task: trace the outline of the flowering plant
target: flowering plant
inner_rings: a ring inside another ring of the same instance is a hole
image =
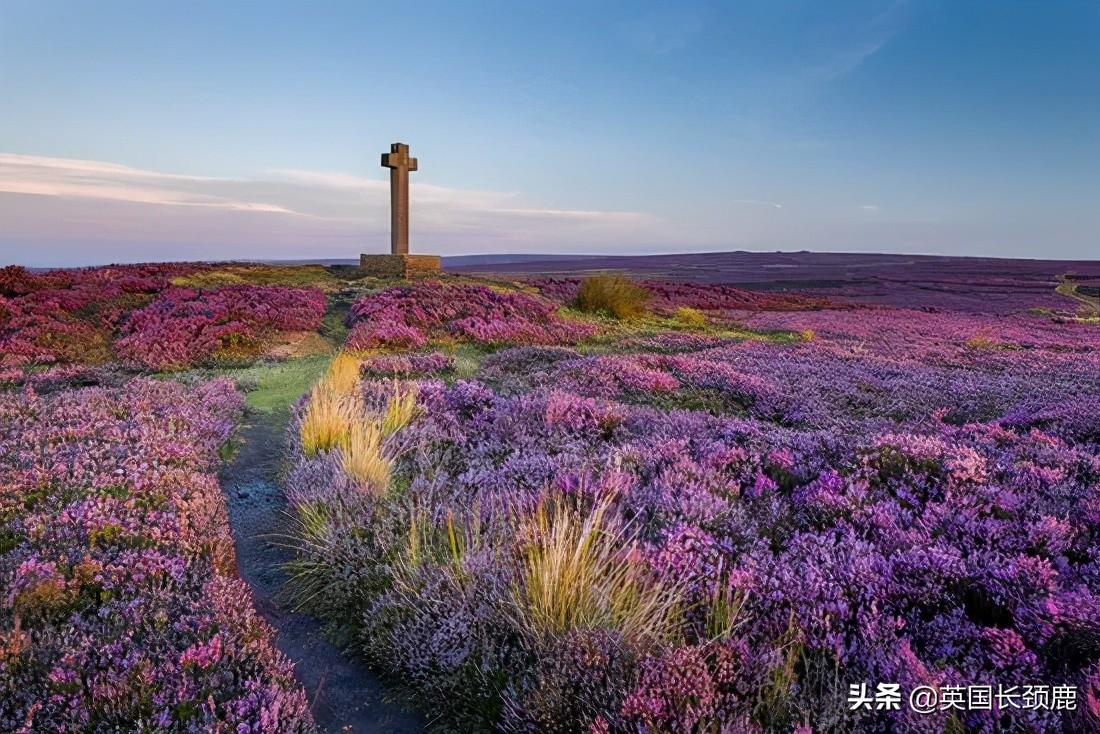
[[[247,586],[237,577],[223,499],[215,477],[219,448],[229,437],[243,402],[227,379],[188,387],[170,382],[136,379],[119,388],[89,388],[39,395],[32,388],[0,394],[0,730],[11,732],[132,730],[136,725],[149,732],[310,732],[312,725],[305,696],[293,677],[291,664],[271,643],[271,629],[255,614]]]

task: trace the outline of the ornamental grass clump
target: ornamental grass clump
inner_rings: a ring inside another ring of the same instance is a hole
[[[311,390],[309,401],[299,429],[302,450],[308,456],[313,456],[321,452],[330,451],[338,447],[346,447],[350,438],[352,427],[356,420],[357,407],[355,399],[337,388],[325,379]]]
[[[576,307],[583,311],[594,313],[604,313],[620,320],[635,319],[644,315],[650,295],[648,291],[625,276],[619,275],[599,275],[584,279],[579,286],[575,302]]]
[[[409,388],[396,387],[386,401],[383,410],[377,412],[360,408],[359,414],[353,417],[346,442],[342,444],[341,465],[347,475],[360,486],[364,486],[376,493],[383,493],[390,484],[393,461],[400,452],[392,438],[409,424],[418,413],[416,385]]]
[[[613,511],[610,499],[604,499],[586,512],[572,508],[565,502],[544,501],[529,519],[522,523],[523,548],[520,579],[513,591],[517,623],[521,630],[537,640],[543,640],[575,630],[613,630],[633,643],[654,643],[676,638],[681,627],[681,604],[679,588],[672,582],[655,579],[637,558],[635,541]]]
[[[380,419],[362,419],[352,423],[346,441],[342,446],[341,466],[349,477],[358,484],[377,492],[384,491],[389,484],[391,473],[391,464],[383,454],[383,442],[385,437]]]
[[[361,360],[349,354],[341,353],[332,360],[325,375],[311,391],[309,402],[299,428],[300,440],[303,451],[310,456],[339,447],[347,449],[352,438],[352,430],[362,411],[362,402],[357,392],[360,381]],[[365,438],[361,433],[358,438],[361,447]]]
[[[415,417],[419,411],[417,401],[418,393],[415,383],[406,388],[397,387],[386,403],[386,407],[381,419],[381,432],[383,436],[391,436],[406,427]]]
[[[351,395],[358,386],[360,381],[361,360],[347,353],[342,352],[332,359],[325,376],[325,381],[335,392]]]

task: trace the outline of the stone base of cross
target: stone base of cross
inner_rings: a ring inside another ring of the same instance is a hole
[[[381,165],[390,170],[391,218],[391,255],[361,254],[360,267],[364,274],[379,277],[389,277],[408,278],[435,274],[441,271],[440,257],[432,255],[412,255],[408,254],[409,208],[408,173],[418,169],[417,159],[409,156],[409,146],[402,143],[393,143],[389,153],[381,155]]]
[[[426,277],[437,275],[441,272],[441,257],[436,255],[416,255],[406,254],[402,255],[386,254],[360,254],[360,269],[363,275],[382,278],[406,278]]]

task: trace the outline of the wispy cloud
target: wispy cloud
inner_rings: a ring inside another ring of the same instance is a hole
[[[72,241],[125,243],[172,242],[194,244],[196,253],[226,247],[235,248],[224,256],[354,256],[357,251],[383,251],[387,245],[389,221],[388,181],[335,172],[270,170],[245,179],[184,175],[143,169],[107,162],[0,153],[0,249],[16,243]],[[413,182],[411,189],[414,243],[438,252],[538,247],[553,251],[566,241],[575,248],[634,237],[659,225],[659,219],[645,212],[570,209],[539,205],[516,193],[473,190]],[[180,252],[175,258],[200,257]]]
[[[230,196],[233,180],[155,172],[107,162],[0,153],[0,192],[69,198],[88,198],[135,203],[203,207],[234,210],[292,214],[297,213],[279,204]]]
[[[876,205],[868,204],[860,205],[860,209],[871,212],[878,211],[879,207]]]
[[[825,81],[832,81],[851,73],[877,54],[902,30],[909,21],[911,10],[909,0],[896,0],[885,9],[863,22],[852,22],[844,29],[831,29],[830,35],[835,35],[842,39],[832,50],[830,54],[812,69],[813,75]]]
[[[769,207],[777,209],[782,209],[782,204],[776,202],[752,199],[731,199],[728,203],[743,205]]]

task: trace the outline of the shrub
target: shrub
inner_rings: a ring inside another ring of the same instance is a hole
[[[317,289],[271,286],[231,285],[213,290],[170,288],[148,306],[130,315],[122,329],[123,336],[115,343],[119,355],[130,364],[156,370],[179,369],[213,360],[219,353],[240,358],[253,357],[262,339],[276,332],[314,330],[320,326],[325,306],[325,295]]]
[[[452,356],[439,352],[431,352],[426,354],[398,355],[382,355],[370,358],[364,361],[362,368],[363,373],[378,376],[406,376],[425,375],[453,371],[455,367],[455,360]]]
[[[393,348],[418,349],[431,338],[458,339],[487,344],[550,344],[573,343],[593,334],[591,325],[561,319],[556,314],[557,306],[544,300],[521,292],[500,290],[478,285],[443,285],[437,282],[424,282],[413,285],[392,288],[360,298],[352,307],[349,318],[352,328],[346,342],[349,349]]]
[[[582,281],[578,290],[575,303],[580,310],[595,313],[605,313],[621,320],[634,319],[643,315],[650,296],[649,292],[623,275],[600,275],[586,278]]]
[[[351,350],[369,350],[381,348],[394,349],[416,349],[424,345],[428,340],[418,328],[399,323],[382,321],[363,321],[353,325],[346,339],[345,346]]]
[[[702,328],[707,325],[707,319],[705,315],[697,309],[685,306],[675,308],[674,318],[683,325],[695,329]]]

